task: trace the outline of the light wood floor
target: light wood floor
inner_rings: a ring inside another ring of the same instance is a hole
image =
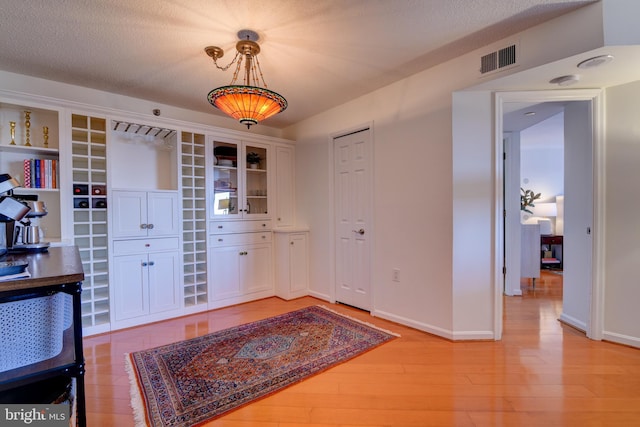
[[[401,426],[640,426],[640,350],[605,342],[596,342],[557,321],[561,308],[562,276],[544,272],[534,291],[529,283],[522,282],[523,297],[505,297],[505,328],[503,340],[499,342],[452,342],[380,319],[344,306],[332,306],[337,310],[397,332],[401,337],[355,359],[211,422],[207,426],[243,427],[346,426],[372,427]],[[308,297],[289,302],[274,298],[85,339],[88,426],[128,427],[134,425],[129,396],[129,383],[124,368],[124,354],[193,337],[311,305],[327,303]]]

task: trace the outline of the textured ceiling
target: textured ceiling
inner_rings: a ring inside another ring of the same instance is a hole
[[[284,127],[429,67],[483,46],[592,2],[564,0],[168,0],[34,0],[30,1],[0,0],[0,69],[136,97],[195,110],[221,114],[206,101],[208,91],[231,82],[231,71],[218,71],[203,50],[207,45],[217,45],[225,49],[224,65],[232,58],[238,30],[247,28],[259,32],[262,51],[259,60],[269,89],[280,93],[290,102],[287,111],[264,122],[267,126]]]

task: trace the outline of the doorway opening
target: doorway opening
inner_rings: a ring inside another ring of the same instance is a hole
[[[586,332],[588,337],[601,340],[602,328],[602,284],[597,260],[601,259],[598,242],[601,238],[600,233],[592,233],[591,230],[601,230],[600,223],[602,219],[600,212],[602,205],[598,196],[603,186],[601,182],[602,177],[603,159],[600,153],[602,144],[600,135],[602,127],[600,92],[588,90],[571,91],[526,92],[500,93],[496,95],[496,152],[502,153],[503,133],[505,126],[505,113],[510,103],[563,103],[570,106],[569,118],[577,125],[565,129],[565,137],[574,141],[565,157],[569,156],[571,160],[565,163],[565,177],[570,178],[565,184],[566,194],[573,194],[570,200],[573,206],[569,210],[565,202],[564,227],[563,234],[571,233],[573,243],[563,255],[564,284],[563,309],[561,320]],[[503,295],[517,295],[520,290],[520,268],[514,257],[520,255],[520,185],[507,185],[514,175],[502,162],[496,162],[496,193],[502,195],[496,199],[500,215],[496,215],[496,262],[504,265],[496,265],[496,332],[496,338],[500,339],[503,329]],[[568,278],[567,263],[574,257],[569,264],[572,269]],[[583,176],[584,172],[593,173],[590,177]],[[572,224],[573,230],[567,230],[567,224]],[[506,275],[498,274],[506,270]],[[583,143],[588,139],[589,144]]]
[[[530,287],[535,288],[535,283],[541,279],[541,270],[552,270],[561,273],[563,266],[564,195],[564,166],[565,127],[564,112],[567,102],[527,103],[509,102],[504,104],[503,120],[504,144],[504,206],[510,215],[505,222],[505,246],[505,294],[509,296],[522,295],[521,286],[523,278],[527,279]],[[589,118],[585,118],[586,123],[590,122]]]

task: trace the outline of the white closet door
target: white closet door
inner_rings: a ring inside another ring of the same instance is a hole
[[[361,131],[334,139],[335,175],[334,179],[335,193],[336,247],[336,300],[365,310],[371,310],[371,270],[370,213],[372,209],[372,166],[370,129]]]

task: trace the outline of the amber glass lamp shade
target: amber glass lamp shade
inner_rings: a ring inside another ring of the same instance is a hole
[[[283,111],[287,108],[287,100],[277,93],[261,87],[241,85],[230,85],[215,89],[209,92],[208,97],[208,101],[214,106],[248,127],[268,118]]]

